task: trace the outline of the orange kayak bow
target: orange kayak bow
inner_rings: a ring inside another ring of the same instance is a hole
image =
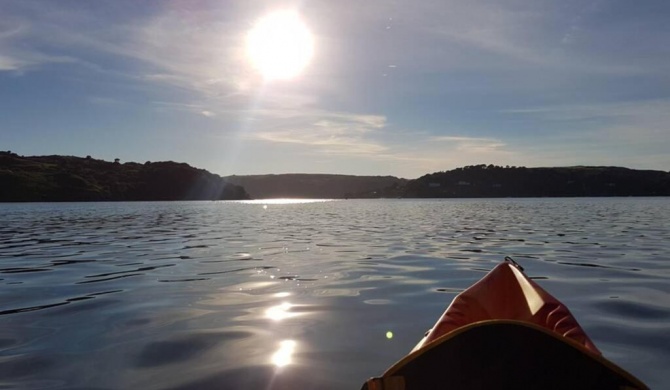
[[[523,388],[552,389],[647,389],[646,385],[633,376],[605,358],[586,334],[567,307],[526,276],[515,261],[508,257],[484,277],[456,297],[434,326],[408,355],[388,369],[381,377],[369,379],[362,389],[375,390],[456,389],[519,389]]]

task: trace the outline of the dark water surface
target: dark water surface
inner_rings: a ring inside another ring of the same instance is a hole
[[[0,389],[101,389],[124,388],[161,389],[358,389],[365,378],[379,373],[410,350],[458,292],[473,283],[507,255],[513,256],[543,287],[567,304],[604,355],[659,390],[670,384],[670,199],[619,199],[433,200],[360,200],[301,203],[242,202],[0,204]]]

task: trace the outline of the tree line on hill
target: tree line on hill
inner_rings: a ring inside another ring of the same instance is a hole
[[[114,162],[95,159],[89,156],[85,158],[69,156],[44,156],[22,157],[10,152],[0,152],[0,201],[129,201],[152,200],[217,200],[248,199],[249,197],[244,188],[225,181],[219,176],[183,163],[167,162],[147,162],[143,164],[129,162],[121,164],[117,158]]]
[[[481,197],[590,197],[613,196],[670,196],[670,172],[647,170],[636,170],[618,167],[594,167],[586,166],[543,168],[509,167],[482,164],[429,174],[408,182],[405,186],[388,188],[383,191],[381,196],[411,198],[458,198]]]
[[[491,165],[474,165],[425,175],[415,180],[408,180],[390,176],[368,176],[309,174],[249,175],[223,177],[182,163],[171,162],[121,163],[117,158],[113,163],[88,157],[58,156],[41,156],[25,157],[9,152],[0,152],[0,201],[124,201],[147,200],[230,200],[256,198],[439,198],[498,197],[570,197],[593,196],[670,196],[670,173],[662,171],[638,170],[616,167],[589,167],[585,166],[546,168],[506,167]]]

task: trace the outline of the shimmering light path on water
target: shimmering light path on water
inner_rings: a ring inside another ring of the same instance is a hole
[[[483,275],[506,255],[514,256],[541,285],[565,302],[606,356],[658,389],[670,382],[670,339],[670,199],[620,199],[428,200],[358,200],[303,203],[259,201],[253,202],[0,204],[0,388],[111,388],[180,389],[294,388],[335,389],[358,388],[364,379],[380,372],[409,351],[455,295]]]

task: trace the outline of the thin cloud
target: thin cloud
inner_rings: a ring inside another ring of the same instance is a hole
[[[72,56],[61,54],[53,54],[52,51],[34,48],[34,43],[40,41],[40,35],[39,30],[41,26],[31,21],[26,17],[15,15],[9,5],[4,11],[0,9],[0,14],[4,15],[0,20],[0,71],[23,72],[39,68],[44,65],[58,63],[74,63],[79,62],[78,59]]]
[[[218,116],[218,113],[211,109],[209,105],[202,103],[182,103],[176,102],[156,101],[152,103],[157,111],[181,111],[195,114],[209,118],[214,118]]]
[[[123,57],[137,62],[134,73],[141,79],[166,83],[206,93],[218,93],[223,88],[233,88],[236,79],[244,76],[240,63],[241,32],[236,22],[223,23],[212,10],[188,11],[169,9],[147,16],[142,20],[132,19],[128,22],[118,20],[102,29],[91,30],[89,26],[99,24],[100,15],[60,7],[59,12],[37,6],[35,2],[27,2],[13,12],[13,26],[0,29],[0,47],[5,49],[0,63],[1,69],[9,70],[24,69],[55,61],[71,61],[78,56],[77,61],[87,62],[92,61],[91,52]],[[70,52],[69,56],[53,56],[48,53],[55,50]],[[12,48],[23,44],[30,49],[20,51]],[[105,62],[96,59],[99,66],[106,66]],[[230,31],[240,31],[237,35]],[[142,76],[142,68],[147,69]]]
[[[382,116],[339,113],[331,113],[316,111],[303,113],[299,116],[284,117],[283,121],[276,115],[268,121],[259,121],[254,124],[263,130],[250,132],[247,137],[258,140],[277,143],[297,144],[317,148],[320,153],[335,154],[375,155],[387,151],[388,147],[370,137],[371,133],[381,130],[385,126],[386,118]]]
[[[431,138],[433,142],[439,142],[451,144],[458,150],[479,153],[486,153],[500,151],[507,145],[502,141],[490,138],[482,138],[459,136],[436,136]]]
[[[63,56],[48,55],[40,53],[16,49],[12,47],[5,47],[0,43],[0,72],[4,71],[23,72],[38,68],[43,65],[50,64],[56,64],[75,63],[79,61],[73,57]]]
[[[618,102],[610,103],[572,105],[558,105],[499,110],[504,114],[517,115],[538,117],[544,120],[557,121],[567,121],[600,118],[621,119],[625,118],[637,120],[650,117],[657,118],[664,118],[667,120],[670,116],[670,100],[660,99],[655,100]]]
[[[505,114],[523,119],[539,121],[547,126],[554,124],[564,128],[570,128],[570,132],[554,132],[544,137],[546,142],[540,144],[536,143],[526,146],[528,158],[535,161],[545,161],[545,165],[554,161],[563,165],[586,165],[590,164],[613,165],[624,165],[632,167],[647,168],[655,166],[670,166],[670,154],[666,153],[670,145],[670,100],[650,100],[599,104],[546,106],[504,110]]]
[[[116,105],[126,104],[126,103],[118,99],[109,97],[99,96],[91,96],[86,99],[89,103],[96,105],[105,106],[118,106]]]
[[[28,61],[24,59],[6,55],[0,55],[0,71],[14,71],[26,68],[32,65],[35,65],[35,63]]]

